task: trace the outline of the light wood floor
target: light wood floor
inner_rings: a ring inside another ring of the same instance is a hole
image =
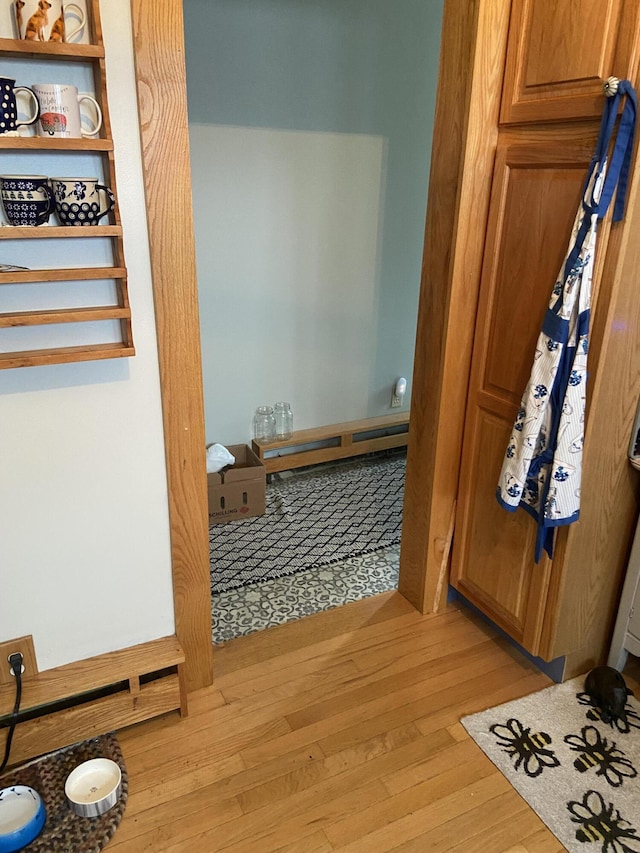
[[[215,679],[213,687],[191,694],[189,718],[169,715],[119,733],[130,781],[130,793],[125,816],[108,849],[114,853],[170,852],[297,853],[381,853],[392,850],[407,853],[558,853],[564,849],[463,730],[459,717],[541,689],[551,682],[468,612],[452,608],[440,616],[422,617],[395,591],[230,642],[214,650]]]

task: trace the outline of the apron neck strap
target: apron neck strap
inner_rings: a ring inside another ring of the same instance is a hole
[[[596,154],[596,158],[600,163],[606,157],[613,134],[621,100],[626,96],[625,102],[618,128],[610,163],[599,200],[594,212],[601,218],[606,214],[614,193],[617,189],[613,215],[614,223],[623,219],[636,124],[637,103],[635,90],[628,80],[621,80],[617,92],[613,97],[607,99],[603,115]]]

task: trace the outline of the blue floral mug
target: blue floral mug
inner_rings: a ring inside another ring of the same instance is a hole
[[[13,135],[18,135],[18,127],[32,125],[39,119],[40,111],[38,99],[31,88],[22,86],[16,87],[14,78],[0,77],[0,133],[9,133]],[[23,92],[27,93],[28,97],[33,100],[33,114],[24,120],[18,120],[18,110],[17,95]]]
[[[49,186],[47,177],[34,175],[0,175],[0,197],[5,214],[9,224],[15,226],[37,226],[47,223],[54,208],[53,194]]]
[[[115,204],[115,198],[111,189],[100,183],[97,178],[75,177],[51,177],[49,181],[54,197],[56,214],[61,224],[67,226],[87,226],[98,225],[99,221],[112,210]]]

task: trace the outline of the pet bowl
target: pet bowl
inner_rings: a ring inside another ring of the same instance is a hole
[[[38,792],[28,786],[17,785],[0,789],[0,853],[10,853],[20,850],[36,838],[43,828],[46,816],[44,804]]]
[[[72,810],[78,815],[84,817],[95,817],[103,814],[116,804],[121,792],[121,771],[117,763],[109,759],[99,758],[84,762],[76,767],[68,776],[65,783],[65,794]]]

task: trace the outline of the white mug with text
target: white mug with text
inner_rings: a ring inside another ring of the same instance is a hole
[[[93,137],[98,134],[102,125],[102,113],[98,102],[91,95],[79,93],[77,87],[65,84],[45,83],[40,83],[31,85],[40,105],[40,116],[36,126],[38,135],[42,137],[72,138]],[[81,104],[90,103],[96,115],[92,117],[93,124],[88,126],[89,116],[81,111]],[[88,128],[83,128],[83,117]]]

